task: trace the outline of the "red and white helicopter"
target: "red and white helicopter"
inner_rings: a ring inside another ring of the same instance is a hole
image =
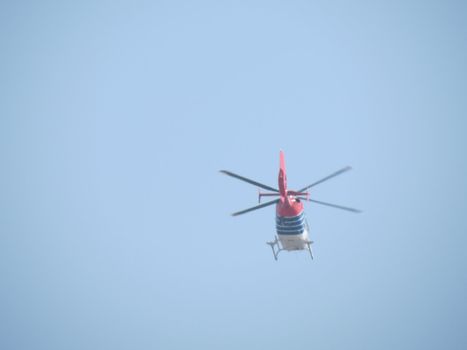
[[[313,255],[311,245],[314,242],[309,239],[309,227],[304,214],[304,207],[302,201],[307,201],[345,210],[356,213],[361,212],[356,209],[333,204],[320,201],[309,198],[309,189],[351,169],[349,166],[343,168],[297,191],[287,190],[287,182],[284,153],[280,150],[280,166],[278,178],[278,189],[268,186],[258,182],[225,170],[221,170],[220,172],[272,192],[263,193],[259,192],[258,202],[260,203],[262,197],[268,196],[273,197],[278,196],[279,198],[258,205],[232,214],[236,216],[275,204],[276,204],[276,228],[277,234],[274,241],[266,243],[272,247],[272,251],[276,261],[281,250],[289,251],[304,250],[308,250],[313,260]]]

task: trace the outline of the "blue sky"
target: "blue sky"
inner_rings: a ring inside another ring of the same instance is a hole
[[[321,1],[126,1],[36,2],[20,1],[0,4],[0,306],[0,348],[5,349],[300,349],[312,347],[323,349],[464,349],[467,345],[466,213],[467,209],[467,120],[467,42],[466,5],[459,1]],[[274,208],[270,208],[233,219],[228,213],[256,204],[257,188],[218,174],[218,170],[227,169],[276,186],[280,149],[285,150],[290,188],[300,188],[348,164],[355,170],[314,188],[313,198],[363,209],[359,215],[310,204],[305,207],[314,243],[314,261],[305,253],[283,253],[276,263],[266,242],[274,237]]]

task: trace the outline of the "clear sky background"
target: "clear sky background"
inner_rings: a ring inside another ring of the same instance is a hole
[[[3,1],[0,7],[0,349],[467,349],[467,153],[467,5],[461,1],[269,1]],[[305,206],[314,245],[315,261],[306,252],[282,253],[277,263],[265,242],[274,238],[274,207],[233,219],[229,214],[257,203],[257,188],[217,173],[224,168],[276,187],[280,148],[285,151],[290,188],[300,188],[348,164],[355,170],[314,188],[312,197],[362,209],[358,215],[312,204]]]

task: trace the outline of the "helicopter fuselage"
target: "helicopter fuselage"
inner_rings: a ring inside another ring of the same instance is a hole
[[[279,201],[276,206],[276,228],[277,236],[281,244],[283,250],[291,251],[308,249],[309,239],[309,230],[304,211],[303,204],[299,199],[293,198],[288,198],[288,201]]]

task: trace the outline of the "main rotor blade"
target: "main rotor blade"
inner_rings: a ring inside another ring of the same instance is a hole
[[[315,186],[336,176],[341,174],[352,169],[350,166],[347,166],[335,172],[316,182],[303,188],[296,192],[303,192],[314,186]]]
[[[232,177],[236,178],[243,181],[262,188],[267,190],[275,192],[280,192],[276,189],[271,187],[260,183],[242,176],[235,174],[229,171],[224,170],[220,170],[220,172]]]
[[[302,197],[298,197],[302,200],[308,200],[308,201],[336,208],[349,211],[356,213],[361,213],[361,211],[357,209],[352,208],[334,204],[329,203],[311,199],[309,199]]]
[[[233,213],[232,216],[236,216],[240,215],[259,209],[272,205],[278,202],[279,202],[280,199],[276,199],[271,201],[270,201],[244,210],[237,212]]]

